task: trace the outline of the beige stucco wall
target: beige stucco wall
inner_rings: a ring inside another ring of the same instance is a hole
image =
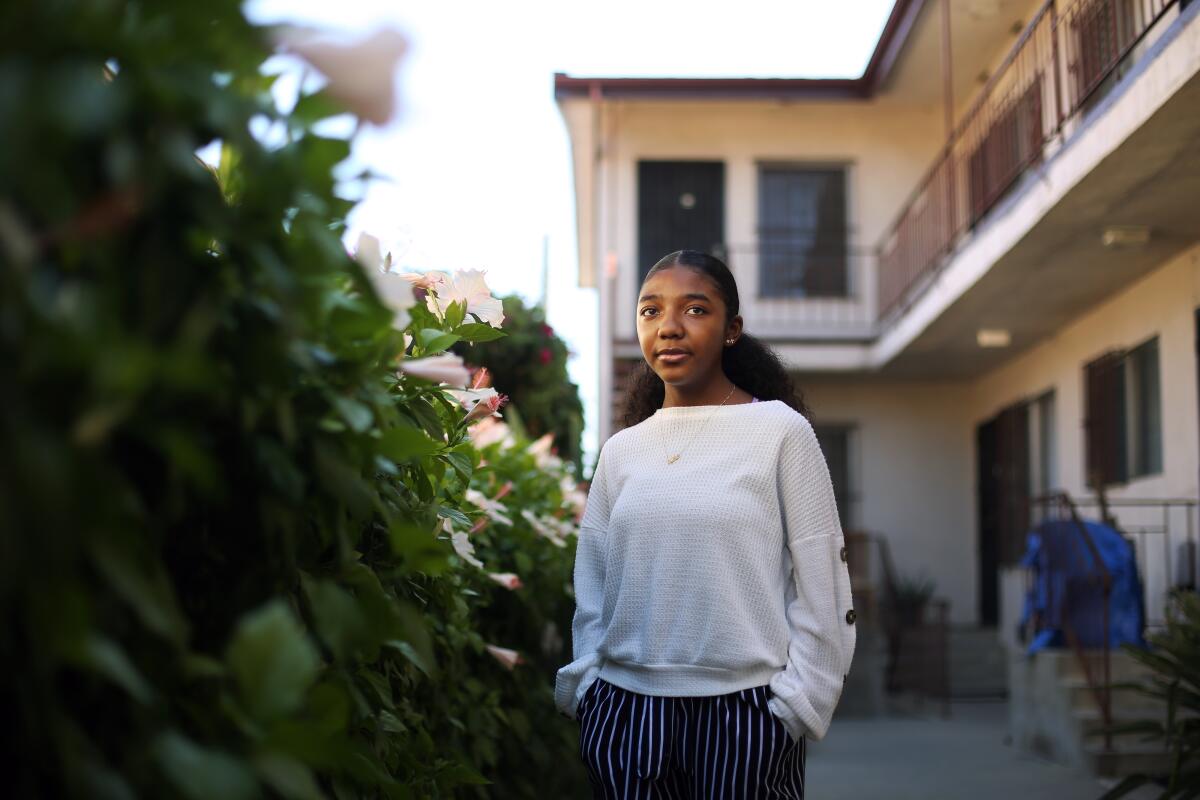
[[[851,230],[852,268],[858,272],[858,310],[829,312],[862,319],[864,331],[873,319],[872,250],[941,146],[941,118],[933,110],[887,109],[873,102],[851,101],[814,103],[750,102],[609,102],[604,113],[604,163],[598,178],[604,185],[598,190],[577,183],[577,196],[586,191],[599,198],[592,258],[602,264],[605,253],[616,253],[618,274],[615,299],[616,337],[633,339],[637,246],[637,162],[642,159],[702,159],[723,161],[726,165],[725,210],[726,240],[738,250],[730,259],[741,289],[748,323],[754,319],[753,298],[757,265],[751,249],[757,239],[757,163],[846,164],[848,171],[848,219]],[[562,103],[575,142],[590,116],[582,112],[583,99]],[[794,327],[795,313],[785,315]]]
[[[853,424],[850,457],[854,488],[860,498],[854,511],[854,525],[887,538],[899,572],[913,574],[924,570],[936,581],[938,594],[950,600],[952,623],[978,622],[978,557],[976,428],[1008,405],[1032,399],[1053,388],[1056,399],[1056,456],[1059,487],[1076,496],[1090,495],[1083,482],[1083,364],[1110,348],[1133,346],[1158,335],[1162,405],[1163,472],[1110,490],[1110,497],[1197,498],[1200,448],[1193,312],[1200,304],[1200,245],[1167,262],[1065,326],[1059,333],[979,379],[961,383],[867,383],[816,379],[800,380],[815,422]],[[1151,600],[1163,586],[1161,547],[1146,555],[1142,568]],[[1002,624],[1009,628],[1020,606],[1006,610]],[[1183,533],[1183,516],[1175,516],[1171,526]]]
[[[924,572],[935,581],[937,594],[950,600],[951,622],[970,623],[977,619],[975,531],[971,461],[974,457],[973,434],[966,408],[970,387],[961,383],[924,383],[864,384],[800,379],[815,424],[844,423],[854,425],[850,456],[853,488],[860,498],[851,518],[854,526],[887,539],[897,572],[914,577]]]
[[[1058,419],[1058,471],[1062,488],[1073,494],[1084,494],[1083,406],[1084,402],[1083,365],[1110,348],[1135,346],[1157,334],[1159,345],[1163,431],[1163,474],[1138,479],[1111,492],[1112,496],[1197,496],[1198,488],[1197,376],[1195,367],[1193,311],[1200,303],[1200,246],[1196,246],[1167,262],[1061,329],[1058,333],[973,384],[968,400],[971,422],[982,422],[1004,407],[1054,388]]]
[[[1084,364],[1111,348],[1130,348],[1158,336],[1162,432],[1163,472],[1109,488],[1109,498],[1196,498],[1200,493],[1200,432],[1198,410],[1194,310],[1200,306],[1200,246],[1193,246],[1062,328],[1058,333],[973,384],[965,402],[972,429],[1004,407],[1054,389],[1056,400],[1056,456],[1059,487],[1075,497],[1093,495],[1085,486],[1084,411]],[[1146,590],[1147,614],[1151,622],[1161,618],[1161,603],[1169,575],[1161,537],[1150,533],[1140,538],[1139,565]],[[1194,513],[1180,509],[1169,512],[1171,571],[1177,570],[1178,546],[1186,534],[1189,514],[1194,527],[1198,521]],[[1123,527],[1158,526],[1163,519],[1159,510],[1139,511],[1117,508],[1116,513]],[[1006,615],[1013,621],[1020,607],[1010,600]],[[1094,508],[1084,512],[1094,518]]]

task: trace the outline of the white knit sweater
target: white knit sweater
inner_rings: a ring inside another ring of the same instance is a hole
[[[556,673],[556,703],[560,711],[573,717],[583,695],[597,676],[631,691],[657,696],[701,696],[722,694],[768,683],[773,696],[768,705],[794,738],[823,739],[839,699],[857,641],[843,538],[827,464],[809,421],[780,400],[722,406],[662,407],[645,421],[617,433],[603,444],[582,518],[574,572],[573,661]],[[683,453],[675,463],[667,464],[667,454]]]

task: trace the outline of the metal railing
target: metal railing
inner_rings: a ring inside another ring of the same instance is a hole
[[[797,340],[836,339],[843,337],[866,338],[873,335],[876,317],[872,299],[865,290],[875,257],[871,249],[856,245],[847,237],[823,243],[802,232],[766,237],[754,242],[727,243],[721,246],[721,253],[732,270],[739,276],[741,312],[749,332],[767,339],[793,339]]]
[[[922,294],[925,286],[959,242],[997,203],[1029,167],[1041,160],[1047,144],[1063,130],[1063,122],[1081,109],[1149,31],[1178,0],[1077,0],[1065,3],[1047,0],[1037,12],[949,137],[941,153],[922,178],[878,247],[878,308],[881,321],[903,310]]]
[[[1122,533],[1133,549],[1143,593],[1144,627],[1164,626],[1172,589],[1197,590],[1197,512],[1200,502],[1186,498],[1126,498],[1086,497],[1073,499],[1063,491],[1030,498],[1030,522],[1034,526],[1051,519],[1065,524],[1043,529],[1047,568],[1061,572],[1062,580],[1048,582],[1051,591],[1060,590],[1062,597],[1046,597],[1047,608],[1057,610],[1057,618],[1035,620],[1035,628],[1054,627],[1061,629],[1082,670],[1107,728],[1112,722],[1111,638],[1110,607],[1113,580],[1084,522],[1080,509],[1095,509],[1090,516]],[[1105,729],[1105,747],[1111,750],[1111,731]]]
[[[1173,4],[1173,0],[1076,0],[1059,17],[1060,36],[1065,66],[1065,99],[1069,114],[1085,105],[1090,98],[1147,32]]]
[[[1084,497],[1073,500],[1077,509],[1094,509],[1096,519],[1104,519],[1132,542],[1141,580],[1146,628],[1165,628],[1172,589],[1197,590],[1200,573],[1200,558],[1198,554],[1197,529],[1200,525],[1197,515],[1200,505],[1196,499],[1182,498],[1108,498]]]

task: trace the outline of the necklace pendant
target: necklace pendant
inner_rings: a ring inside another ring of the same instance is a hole
[[[680,458],[680,454],[676,454],[668,457],[667,462],[668,464],[672,464]]]

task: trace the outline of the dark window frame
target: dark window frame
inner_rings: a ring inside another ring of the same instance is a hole
[[[1156,335],[1131,348],[1109,350],[1084,365],[1085,485],[1094,490],[1100,485],[1125,484],[1132,480],[1158,474],[1163,471],[1162,394],[1159,337]]]
[[[850,296],[850,188],[852,164],[845,162],[797,162],[761,161],[756,164],[757,200],[758,269],[756,295],[760,300],[846,298]],[[769,198],[771,178],[782,177],[790,173],[808,181],[823,175],[833,178],[837,183],[834,190],[818,189],[819,197],[813,201],[821,210],[818,214],[832,213],[834,218],[828,222],[819,219],[814,227],[768,225],[775,201]]]

